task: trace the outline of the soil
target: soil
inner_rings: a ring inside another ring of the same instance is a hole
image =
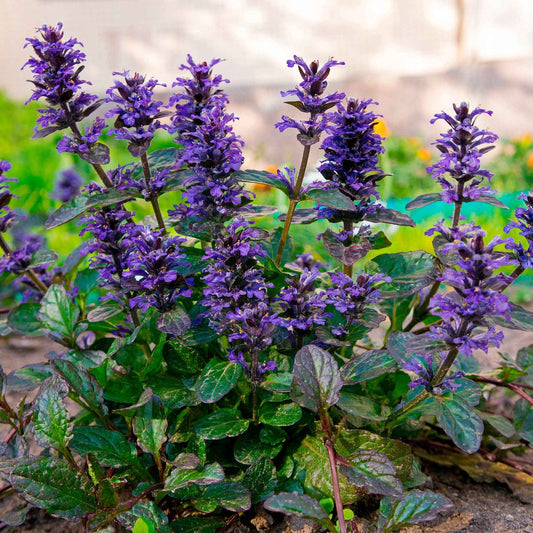
[[[424,470],[431,478],[429,488],[449,498],[454,504],[454,510],[432,522],[403,529],[404,533],[533,533],[533,495],[531,486],[524,487],[522,491],[515,490],[514,495],[507,486],[497,482],[489,483],[476,483],[461,470],[455,467],[441,466],[422,460]],[[313,524],[304,520],[272,515],[258,508],[252,516],[244,516],[224,529],[224,533],[311,533],[319,531]],[[17,338],[0,339],[0,360],[5,373],[28,364],[42,362],[45,354],[61,347],[40,338]],[[5,533],[51,532],[58,533],[83,533],[81,524],[67,522],[47,516],[41,510],[31,510],[23,526],[13,527],[0,522],[0,532]],[[501,350],[514,356],[519,348],[533,343],[533,334],[513,331]],[[363,517],[358,523],[360,533],[376,533],[372,524],[377,506],[371,501],[366,509],[358,509],[356,514]],[[16,495],[0,500],[0,514],[22,502]],[[482,362],[484,367],[494,367],[499,357],[496,351],[492,351]],[[12,395],[11,400],[20,399],[20,394]],[[123,533],[123,529],[115,528],[113,533]],[[528,457],[533,463],[533,457]]]

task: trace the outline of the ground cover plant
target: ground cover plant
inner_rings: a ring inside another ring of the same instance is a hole
[[[312,519],[328,531],[360,531],[355,514],[361,501],[375,502],[375,529],[386,533],[433,518],[451,507],[450,500],[423,487],[426,479],[409,443],[433,441],[472,455],[482,447],[492,458],[530,474],[512,455],[531,445],[533,430],[532,397],[533,346],[524,347],[514,358],[503,353],[501,365],[489,375],[480,375],[474,355],[502,342],[501,326],[533,331],[533,314],[510,301],[505,291],[532,263],[533,195],[523,195],[513,221],[501,229],[511,236],[488,239],[482,228],[462,216],[463,205],[478,201],[504,208],[481,161],[498,137],[476,123],[492,113],[461,103],[433,118],[448,125],[435,144],[441,158],[427,170],[442,189],[411,200],[408,210],[442,204],[442,219],[426,231],[433,237],[434,255],[424,251],[370,254],[391,244],[375,224],[415,225],[408,215],[381,205],[377,186],[389,178],[378,164],[383,139],[375,131],[375,102],[328,92],[327,78],[340,61],[307,62],[296,56],[287,63],[301,78],[295,88],[281,94],[300,119],[283,116],[277,126],[280,132],[295,130],[303,151],[300,166],[272,172],[242,169],[242,140],[234,133],[218,59],[198,63],[188,56],[168,104],[153,99],[158,82],[136,73],[120,72],[106,96],[107,112],[100,111],[104,101],[89,93],[82,77],[84,56],[76,39],[65,38],[60,24],[40,28],[36,37],[27,39],[34,89],[30,100],[44,101],[33,137],[37,139],[63,131],[56,148],[90,163],[96,179],[80,191],[72,175],[58,191],[65,203],[46,219],[47,230],[77,219],[82,239],[61,265],[39,236],[16,232],[20,217],[10,208],[10,162],[1,161],[0,265],[3,279],[17,290],[6,294],[2,335],[44,335],[59,345],[45,362],[0,375],[0,421],[10,429],[3,443],[0,473],[6,484],[1,493],[16,491],[25,502],[17,514],[1,518],[19,524],[32,506],[68,520],[81,520],[87,531],[106,531],[117,522],[130,531],[231,531],[236,523],[247,524],[259,509]],[[293,226],[320,222],[327,227],[319,237],[337,269],[310,254],[294,255]],[[260,220],[276,208],[257,205],[247,183],[269,184],[289,197],[279,228],[265,230]],[[101,133],[110,124],[109,133],[125,143],[131,156],[130,164],[106,169],[111,157]],[[504,388],[516,394],[512,415],[493,412],[490,392]],[[310,150],[322,150],[319,182],[303,183]],[[157,130],[166,130],[176,141],[176,146],[152,151],[151,143]],[[36,394],[12,406],[6,394],[14,389]],[[142,219],[133,211],[140,200],[151,205],[151,213]],[[181,200],[164,213],[161,197]]]

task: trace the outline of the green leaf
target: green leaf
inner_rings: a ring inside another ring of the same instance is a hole
[[[426,193],[419,196],[407,203],[405,207],[406,210],[411,210],[420,208],[424,207],[433,203],[442,201],[441,193]]]
[[[40,266],[47,265],[56,261],[58,257],[57,253],[51,250],[38,250],[34,255],[31,262],[31,266],[34,267]]]
[[[343,464],[340,467],[340,473],[346,476],[349,482],[365,489],[372,494],[376,494],[399,497],[403,494],[403,488],[393,464],[386,456],[372,450],[357,451],[346,458],[349,462],[350,466]]]
[[[200,486],[205,486],[217,483],[225,479],[224,472],[221,466],[217,463],[213,463],[202,468],[196,469],[192,469],[176,468],[172,470],[165,482],[165,489],[173,491],[187,486],[190,484],[194,484]]]
[[[326,408],[335,404],[339,398],[339,392],[343,385],[339,372],[337,363],[330,353],[314,345],[307,345],[297,352],[295,359],[293,373],[294,371],[293,379],[298,385],[303,394],[312,402],[312,409],[316,412],[322,408]],[[302,402],[296,402],[305,407],[309,407],[308,403]]]
[[[335,527],[329,518],[326,512],[319,502],[307,495],[296,492],[289,493],[287,492],[282,492],[267,499],[264,503],[264,507],[273,512],[279,512],[291,516],[296,516],[316,521],[323,527],[334,533],[337,531]]]
[[[374,214],[370,215],[366,215],[365,220],[376,223],[384,223],[396,225],[401,226],[406,226],[415,227],[416,225],[414,221],[407,215],[398,211],[391,209],[385,208],[381,208]]]
[[[297,224],[308,224],[314,222],[318,219],[318,214],[317,209],[313,208],[297,208],[292,219],[292,223]],[[284,221],[287,215],[283,214],[279,216],[279,221]]]
[[[45,229],[50,230],[72,220],[86,211],[87,207],[86,205],[89,198],[88,196],[82,196],[78,195],[69,202],[60,207],[49,216],[45,223]]]
[[[379,231],[374,233],[367,238],[370,242],[373,250],[377,250],[389,247],[392,243],[383,231]]]
[[[110,151],[108,146],[100,142],[96,142],[90,147],[89,152],[80,152],[79,157],[83,160],[88,162],[92,164],[104,165],[110,163]]]
[[[41,306],[38,317],[41,322],[43,327],[51,331],[55,338],[57,334],[67,339],[72,338],[74,327],[79,316],[79,308],[73,304],[64,287],[53,283],[49,288],[47,292],[41,300]]]
[[[379,309],[389,317],[391,323],[390,330],[401,330],[403,323],[411,311],[418,298],[418,294],[403,297],[382,299],[379,303]]]
[[[335,442],[335,450],[342,456],[349,456],[354,450],[365,451],[373,451],[385,456],[391,461],[395,468],[398,475],[402,481],[407,480],[411,474],[414,462],[414,458],[408,445],[398,440],[386,438],[366,430],[345,430],[339,433],[337,440]]]
[[[438,514],[450,510],[453,506],[452,502],[442,495],[427,491],[413,490],[408,493],[398,500],[387,497],[382,500],[379,510],[378,529],[379,533],[390,533],[394,531],[398,531],[408,525],[418,524],[418,523],[435,519]]]
[[[87,479],[80,474],[72,470],[65,461],[49,457],[39,457],[14,468],[10,476],[10,482],[14,489],[23,495],[25,500],[53,515],[69,520],[78,519],[97,510],[97,503],[92,491],[91,485]]]
[[[330,465],[327,451],[324,445],[322,438],[315,436],[307,436],[301,443],[297,450],[291,455],[296,464],[295,470],[292,474],[291,478],[301,480],[304,489],[306,493],[315,498],[319,499],[325,496],[334,497],[332,485]],[[360,498],[361,490],[348,481],[342,473],[339,477],[339,483],[343,504],[349,504],[355,502]]]
[[[105,415],[108,411],[107,407],[104,403],[104,395],[102,387],[100,386],[95,377],[81,366],[77,366],[68,360],[56,359],[51,361],[54,369],[62,378],[66,380],[69,385],[87,404],[91,408]]]
[[[121,433],[94,426],[75,426],[73,430],[73,437],[69,445],[82,455],[93,454],[97,457],[100,464],[104,466],[119,468],[117,467],[131,466],[144,477],[150,477],[138,461],[135,446]]]
[[[246,471],[242,482],[244,486],[248,488],[251,494],[251,501],[252,505],[260,502],[272,495],[277,485],[277,480],[276,469],[272,460],[267,457],[262,457],[250,466]]]
[[[497,198],[496,197],[487,195],[487,196],[482,195],[475,200],[470,200],[472,201],[476,201],[489,204],[503,209],[510,209],[507,205]]]
[[[33,421],[33,432],[36,439],[40,446],[45,447],[51,446],[61,451],[65,450],[68,443],[72,437],[72,432],[69,420],[69,415],[60,393],[53,388],[44,388],[37,397],[34,404]]]
[[[236,441],[234,447],[234,456],[237,461],[242,464],[250,465],[256,462],[263,457],[274,458],[281,452],[283,439],[272,442],[266,442],[259,437],[266,435],[262,432],[268,428],[263,428],[258,431],[254,427],[240,436]],[[278,429],[273,427],[270,429]]]
[[[360,417],[366,420],[373,420],[377,421],[386,420],[388,417],[389,411],[387,407],[385,412],[383,406],[366,396],[358,395],[343,389],[340,392],[340,397],[339,401],[336,405],[345,412],[355,416]]]
[[[460,397],[450,394],[451,395],[436,396],[435,399],[437,420],[445,432],[460,449],[466,453],[475,453],[479,448],[483,431],[483,421],[476,411]]]
[[[517,436],[524,439],[533,445],[533,409],[530,403],[523,399],[519,399],[515,404],[513,410],[513,421],[516,431]]]
[[[510,320],[502,316],[487,315],[485,318],[489,324],[507,328],[522,331],[533,331],[533,312],[527,310],[517,304],[512,304],[513,309],[509,314],[510,316]]]
[[[81,293],[86,295],[93,289],[97,286],[99,274],[98,270],[92,269],[85,269],[77,273],[74,283],[79,289]]]
[[[133,528],[132,533],[156,533],[155,527],[151,521],[147,521],[147,520],[141,517],[139,517],[135,523]]]
[[[92,323],[99,322],[103,322],[117,315],[123,311],[122,306],[115,302],[107,302],[91,310],[87,315],[87,320]]]
[[[154,502],[143,501],[135,504],[130,511],[120,514],[117,518],[118,522],[128,530],[133,529],[140,518],[153,526],[153,530],[157,533],[166,533],[170,532],[168,525],[168,518],[166,515]]]
[[[180,338],[181,343],[187,346],[192,347],[205,344],[218,339],[219,335],[213,329],[208,326],[202,325],[197,325],[199,326],[194,326],[187,330]]]
[[[220,409],[198,420],[194,426],[194,430],[202,437],[207,440],[215,440],[237,436],[245,432],[251,421],[243,419],[239,411],[232,409]]]
[[[265,239],[262,243],[263,247],[267,253],[270,258],[275,259],[279,245],[283,229],[281,228],[276,228],[271,234],[269,238]],[[294,242],[294,238],[289,235],[287,239],[280,263],[282,265],[291,260],[293,256]],[[277,268],[275,265],[271,268]]]
[[[331,256],[339,261],[344,265],[351,266],[366,255],[372,249],[372,245],[368,239],[361,239],[359,243],[352,244],[347,246],[335,236],[335,234],[328,228],[322,235],[322,241],[325,248]]]
[[[200,498],[198,498],[197,503],[214,503],[218,506],[220,506],[227,510],[235,512],[242,512],[248,510],[251,505],[251,498],[250,491],[240,483],[236,482],[223,482],[211,485],[204,490]]]
[[[113,508],[119,505],[119,500],[118,495],[114,488],[109,479],[102,479],[98,484],[97,499],[100,507],[109,508]]]
[[[500,415],[482,412],[480,413],[482,420],[488,424],[496,430],[502,435],[506,438],[512,438],[515,434],[515,429],[512,423],[504,417]]]
[[[434,280],[436,273],[433,256],[425,251],[413,251],[390,254],[382,254],[374,258],[369,266],[373,272],[380,272],[391,277],[392,281],[389,283],[384,283],[380,285],[380,291],[383,297],[400,297],[407,296],[416,292],[425,287]]]
[[[216,533],[224,523],[224,519],[215,517],[190,516],[181,518],[171,523],[172,530],[176,533]]]
[[[163,401],[164,405],[169,409],[179,409],[186,406],[191,406],[198,405],[200,402],[196,393],[194,390],[190,390],[184,385],[180,379],[170,375],[162,374],[158,375],[149,376],[146,383]]]
[[[72,349],[62,354],[55,359],[68,361],[74,365],[79,366],[87,370],[100,367],[108,357],[105,352],[97,350],[92,350]]]
[[[346,384],[354,384],[363,382],[393,371],[397,368],[396,362],[386,350],[370,350],[360,355],[355,357],[346,363],[341,369],[340,373]]]
[[[157,320],[157,328],[162,332],[176,337],[182,335],[191,327],[191,321],[184,309],[178,306],[171,311],[161,314]]]
[[[27,303],[23,303],[11,309],[7,318],[7,323],[10,329],[15,333],[22,335],[32,336],[41,334],[41,324],[39,320],[38,315],[40,308],[40,303],[29,302]]]
[[[302,418],[302,411],[300,406],[293,402],[287,403],[271,403],[267,402],[262,404],[259,410],[259,421],[267,425],[274,426],[290,426],[295,424]]]
[[[132,188],[119,190],[117,189],[106,189],[101,192],[92,195],[87,199],[86,208],[99,207],[103,207],[115,204],[121,202],[129,201],[141,196],[139,190]]]
[[[227,394],[233,389],[242,373],[242,367],[238,364],[231,362],[212,359],[206,366],[197,380],[196,390],[198,397],[202,403],[214,403]]]
[[[267,171],[255,170],[243,170],[232,173],[232,176],[238,180],[249,183],[257,183],[270,186],[278,189],[285,193],[289,197],[289,193],[285,185],[277,176],[277,175]]]
[[[142,450],[147,453],[151,453],[156,458],[160,456],[160,450],[167,439],[166,432],[168,425],[162,400],[156,395],[152,395],[152,399],[138,408],[132,424],[133,430],[137,438],[137,442]]]
[[[326,190],[322,189],[311,189],[306,194],[307,197],[317,202],[317,204],[332,208],[338,210],[353,212],[356,211],[355,202],[345,195],[338,189],[330,189]]]

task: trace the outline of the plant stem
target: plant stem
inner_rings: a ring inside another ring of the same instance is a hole
[[[302,158],[293,194],[290,200],[289,206],[283,228],[275,259],[275,263],[279,268],[282,258],[284,249],[287,241],[292,220],[298,202],[298,198],[301,188],[310,153],[311,146],[309,145],[304,147]]]
[[[31,266],[25,273],[31,281],[38,289],[43,295],[48,291],[48,286],[41,281],[31,269]],[[12,250],[11,249],[1,234],[0,235],[0,247],[4,252],[8,256],[12,254]]]
[[[533,398],[521,389],[524,388],[533,389],[533,387],[522,384],[509,383],[498,379],[492,378],[488,378],[479,376],[474,376],[470,378],[474,381],[482,383],[492,384],[496,386],[505,387],[511,390],[524,399],[533,406]]]
[[[452,225],[452,227],[457,227],[459,223],[460,217],[461,208],[463,203],[462,197],[464,189],[464,182],[458,182],[457,193],[459,199],[455,204]]]
[[[257,387],[259,379],[258,372],[258,364],[259,366],[258,358],[258,354],[256,350],[252,354],[251,378],[252,384],[252,407],[253,421],[256,425],[258,422],[258,418],[257,395]]]
[[[153,193],[150,187],[151,177],[151,173],[148,159],[146,153],[141,156],[141,160],[145,182],[146,188],[149,195],[150,201],[160,229],[162,230],[162,234],[166,235],[167,231],[164,222],[157,198]]]
[[[397,419],[402,417],[406,415],[413,410],[420,404],[431,396],[426,390],[422,390],[418,395],[413,398],[399,409],[391,413],[391,414],[387,423],[389,425]]]
[[[353,232],[353,221],[349,220],[344,220],[343,223],[343,228],[345,232],[349,232],[351,235]],[[343,264],[343,273],[349,277],[352,278],[353,274],[353,265],[347,265]]]

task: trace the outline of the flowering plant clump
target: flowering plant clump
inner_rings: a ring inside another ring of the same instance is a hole
[[[47,230],[78,220],[81,243],[65,258],[45,248],[43,236],[26,234],[19,225],[23,217],[9,208],[16,182],[9,161],[0,161],[0,268],[5,287],[0,334],[44,336],[57,343],[43,363],[0,375],[0,422],[9,429],[3,440],[0,475],[26,503],[0,519],[18,526],[33,506],[64,519],[82,521],[85,531],[111,531],[118,524],[130,532],[250,531],[259,508],[273,524],[287,514],[312,519],[329,532],[360,532],[359,519],[350,508],[367,508],[378,532],[389,533],[437,516],[451,507],[449,499],[421,487],[427,479],[406,440],[488,457],[532,475],[513,455],[532,443],[532,345],[525,348],[488,375],[480,374],[475,355],[503,342],[502,326],[533,332],[533,313],[511,302],[507,289],[531,266],[533,195],[522,195],[525,205],[504,229],[511,237],[488,236],[474,221],[463,220],[462,204],[478,200],[504,207],[485,183],[492,175],[479,162],[498,137],[473,124],[486,111],[463,104],[454,107],[455,115],[438,114],[451,127],[436,143],[442,159],[428,170],[444,190],[412,199],[408,210],[438,202],[453,203],[453,212],[426,232],[433,237],[434,255],[421,250],[366,255],[389,245],[388,225],[414,226],[410,216],[382,205],[377,187],[385,177],[377,159],[384,150],[370,99],[357,100],[326,91],[330,69],[343,63],[330,59],[322,65],[295,56],[287,64],[298,69],[302,82],[281,95],[306,118],[301,121],[285,116],[277,126],[281,132],[294,129],[303,152],[300,167],[273,172],[245,169],[241,140],[233,130],[233,120],[218,59],[198,63],[189,56],[167,105],[155,98],[160,82],[125,70],[106,93],[110,107],[103,117],[92,117],[103,100],[83,91],[81,42],[64,37],[62,25],[41,27],[36,38],[29,39],[35,100],[44,99],[35,138],[68,128],[56,150],[76,154],[91,165],[98,180],[85,185],[72,169],[61,173],[53,196],[64,202],[44,223]],[[328,227],[319,237],[330,257],[318,261],[312,245],[302,254],[294,254],[295,225],[326,218]],[[248,183],[276,187],[288,197],[288,211],[257,205]],[[109,148],[99,139],[111,118],[109,133],[127,144],[132,161],[109,169]],[[491,391],[503,387],[519,395],[512,417],[493,412]],[[326,180],[303,184],[311,149],[322,151],[318,170]],[[154,135],[168,135],[171,147],[151,151]],[[134,203],[145,203],[154,213],[140,220]],[[15,404],[11,393],[34,391]],[[278,229],[264,217],[273,214],[283,223]],[[162,197],[174,208],[164,213]]]

